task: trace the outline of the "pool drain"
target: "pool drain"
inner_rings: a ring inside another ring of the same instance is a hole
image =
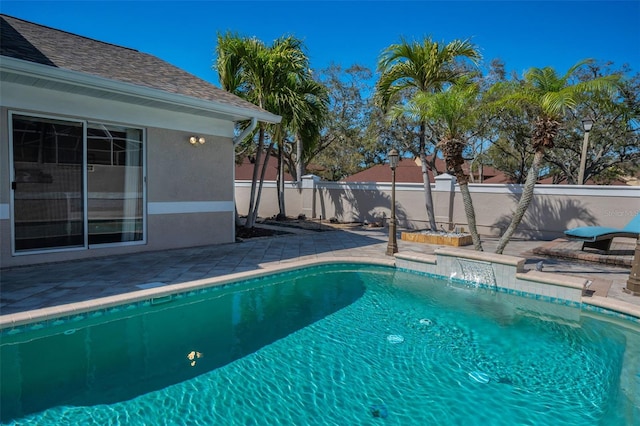
[[[378,418],[387,418],[388,414],[387,408],[383,405],[372,405],[370,408],[370,413],[373,417]]]

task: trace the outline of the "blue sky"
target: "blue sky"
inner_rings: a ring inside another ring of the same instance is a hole
[[[428,35],[439,41],[470,38],[481,50],[486,65],[494,58],[502,58],[508,70],[520,73],[531,67],[552,66],[561,73],[580,60],[588,58],[611,61],[619,66],[627,62],[634,72],[640,72],[640,0],[616,1],[378,1],[359,2],[337,1],[260,1],[256,2],[242,1],[61,1],[1,0],[0,7],[2,13],[96,39],[132,48],[157,56],[217,85],[217,74],[212,70],[217,33],[229,30],[244,36],[255,36],[268,43],[283,35],[294,35],[304,41],[314,69],[325,68],[332,62],[346,66],[357,63],[374,69],[381,50],[403,37],[410,39],[420,39]]]

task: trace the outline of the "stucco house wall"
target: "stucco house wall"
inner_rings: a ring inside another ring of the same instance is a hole
[[[44,262],[50,262],[103,255],[234,242],[233,145],[233,122],[204,118],[198,119],[171,112],[108,102],[101,107],[95,100],[52,91],[39,91],[39,96],[26,96],[30,90],[3,83],[2,90],[0,164],[2,183],[0,190],[0,222],[2,267]],[[89,250],[12,255],[11,245],[10,198],[10,169],[8,119],[9,111],[20,113],[106,122],[144,128],[146,132],[147,241],[144,245],[96,248]],[[205,138],[206,144],[193,146],[187,141],[194,133]],[[46,106],[55,103],[56,96],[70,101],[61,108],[54,109]],[[162,122],[174,124],[178,129],[155,127]]]

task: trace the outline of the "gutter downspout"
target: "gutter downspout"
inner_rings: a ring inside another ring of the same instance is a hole
[[[252,117],[251,120],[251,124],[246,128],[237,136],[232,139],[233,143],[234,147],[235,146],[240,142],[250,133],[256,128],[258,121],[257,117]]]

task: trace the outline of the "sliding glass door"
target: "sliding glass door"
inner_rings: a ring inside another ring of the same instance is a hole
[[[85,245],[84,230],[83,160],[83,123],[77,122],[13,115],[12,125],[13,133],[13,159],[14,177],[12,184],[14,199],[14,234],[15,250],[19,251],[60,247],[76,247]]]
[[[144,131],[139,129],[95,123],[13,114],[11,118],[12,131],[13,179],[13,223],[14,249],[16,253],[38,250],[61,249],[103,244],[120,244],[144,241]]]
[[[143,132],[139,129],[133,129],[95,123],[88,123],[87,137],[88,167],[88,208],[89,244],[116,243],[143,240],[143,208],[144,204],[143,193]]]

